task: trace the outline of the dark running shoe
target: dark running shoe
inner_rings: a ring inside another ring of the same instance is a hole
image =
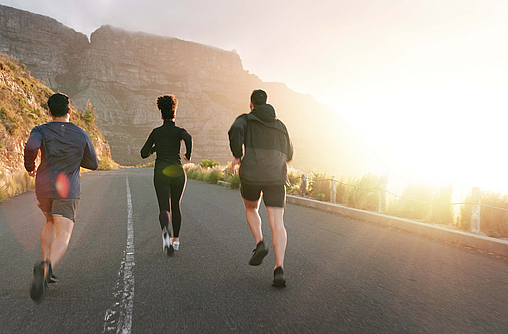
[[[272,286],[276,287],[281,288],[286,286],[286,281],[283,269],[281,267],[277,267],[274,271],[274,279],[272,285]]]
[[[32,283],[30,291],[30,296],[33,301],[37,303],[41,302],[44,295],[46,291],[47,283],[44,277],[44,261],[39,264],[34,265],[33,272],[34,277]]]
[[[48,273],[46,277],[46,282],[49,283],[56,283],[58,282],[58,278],[53,274],[52,269],[51,263],[48,263]]]
[[[175,249],[174,248],[171,242],[171,238],[169,233],[165,227],[162,232],[163,246],[163,251],[169,256],[173,254]]]
[[[255,250],[253,250],[253,254],[249,262],[249,265],[254,266],[259,266],[264,258],[268,253],[268,249],[265,244],[264,241],[260,241],[257,245]]]
[[[169,256],[173,255],[175,250],[173,246],[173,245],[168,246],[170,247],[166,247],[167,256]]]
[[[59,280],[58,279],[54,274],[51,274],[51,275],[47,277],[46,281],[48,282],[46,283],[58,283]]]

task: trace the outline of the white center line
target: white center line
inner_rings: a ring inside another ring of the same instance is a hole
[[[134,232],[133,219],[132,200],[128,177],[126,176],[127,204],[128,215],[127,222],[127,244],[118,274],[118,278],[114,293],[114,305],[106,311],[104,327],[103,333],[109,333],[113,332],[118,333],[127,334],[131,333],[133,309],[134,291],[134,275],[133,270],[135,265],[134,256]]]

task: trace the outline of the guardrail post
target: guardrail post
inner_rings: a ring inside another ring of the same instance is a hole
[[[378,208],[379,212],[386,212],[386,197],[387,183],[388,179],[387,176],[385,176],[381,178],[380,186],[379,201],[379,203]]]
[[[335,204],[336,202],[336,181],[335,176],[332,176],[331,187],[331,203]]]
[[[481,193],[479,188],[477,187],[473,187],[472,192],[472,201],[474,204],[472,205],[471,220],[471,224],[470,231],[473,233],[477,233],[477,234],[481,232],[480,223],[480,217],[481,211],[480,201]]]
[[[307,174],[303,174],[301,175],[301,179],[300,192],[302,197],[304,197],[306,196],[307,180]]]

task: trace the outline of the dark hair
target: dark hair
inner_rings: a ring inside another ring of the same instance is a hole
[[[161,113],[164,120],[171,120],[175,118],[176,116],[176,110],[178,105],[178,101],[176,97],[175,96],[171,94],[172,95],[162,95],[157,98],[157,106]]]
[[[47,104],[48,104],[51,115],[56,116],[54,117],[59,117],[63,116],[67,114],[69,110],[69,98],[67,95],[60,93],[56,93],[49,97]]]
[[[256,90],[254,90],[251,95],[251,101],[253,105],[261,105],[266,104],[267,99],[267,95],[266,92],[260,89]]]

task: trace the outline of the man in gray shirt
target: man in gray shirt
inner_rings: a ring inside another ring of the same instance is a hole
[[[79,175],[80,167],[94,170],[98,168],[98,160],[90,138],[87,133],[74,124],[69,122],[71,111],[69,104],[69,99],[65,94],[57,93],[51,96],[48,101],[52,121],[33,128],[25,147],[24,158],[25,167],[30,176],[36,177],[36,194],[38,205],[46,217],[46,223],[41,234],[42,262],[35,265],[33,270],[34,278],[29,295],[36,302],[40,302],[45,293],[47,284],[56,282],[56,277],[52,274],[52,270],[58,263],[66,252],[73,228],[80,196],[80,182]],[[39,150],[41,151],[41,162],[37,168],[35,163]]]

